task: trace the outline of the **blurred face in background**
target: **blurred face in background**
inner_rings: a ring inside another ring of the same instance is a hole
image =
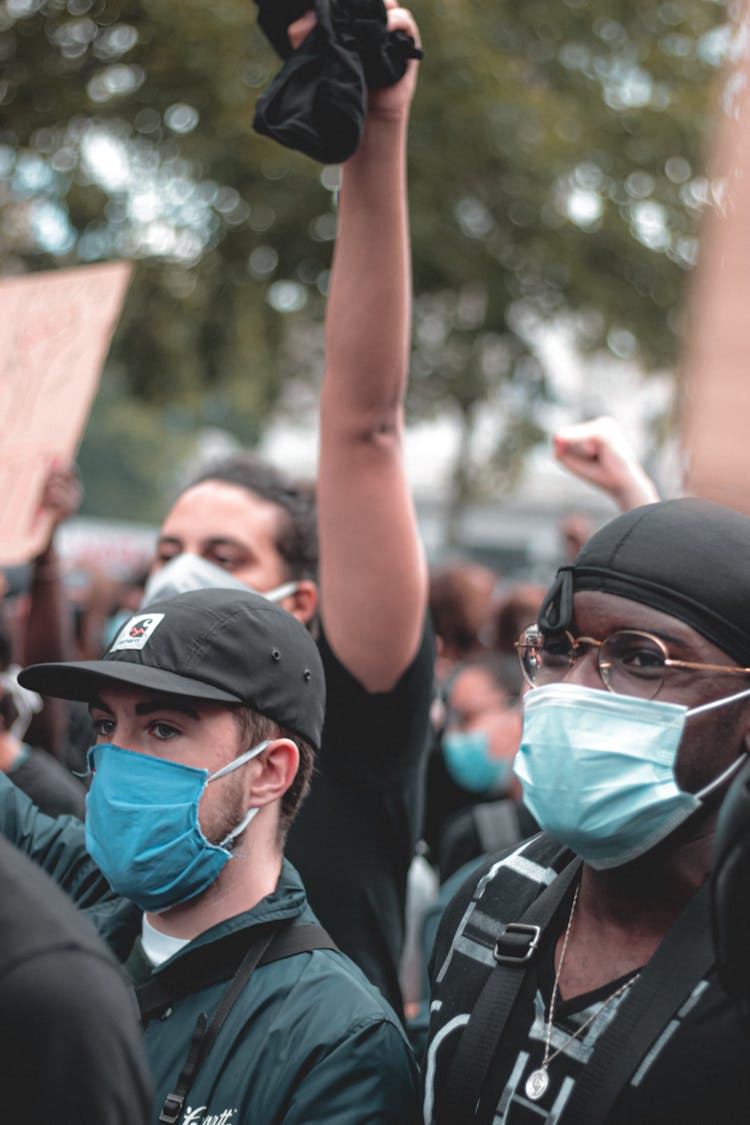
[[[452,778],[462,788],[477,795],[521,798],[520,785],[512,772],[512,766],[520,741],[522,721],[519,708],[498,678],[500,669],[488,662],[472,664],[459,668],[451,682],[447,698],[446,720],[442,743],[445,765]]]

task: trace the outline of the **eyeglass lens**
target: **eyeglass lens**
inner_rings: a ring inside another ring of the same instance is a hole
[[[600,674],[605,686],[614,692],[652,698],[657,694],[662,684],[668,654],[657,638],[635,631],[624,630],[609,635],[597,649],[597,661]],[[534,687],[562,680],[575,662],[589,646],[585,640],[578,642],[568,633],[543,635],[537,630],[527,630],[518,648],[525,679]]]

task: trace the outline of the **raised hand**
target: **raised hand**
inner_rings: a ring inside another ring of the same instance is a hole
[[[654,484],[638,461],[621,428],[612,417],[603,416],[593,420],[563,428],[553,436],[553,450],[557,461],[573,474],[597,487],[610,496],[622,511],[660,500]]]

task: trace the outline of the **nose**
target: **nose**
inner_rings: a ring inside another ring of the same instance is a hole
[[[605,691],[606,687],[601,677],[599,670],[597,658],[597,649],[590,646],[583,647],[579,649],[577,658],[564,676],[563,682]]]

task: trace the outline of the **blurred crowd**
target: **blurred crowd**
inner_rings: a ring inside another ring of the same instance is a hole
[[[428,1125],[631,1125],[727,1125],[750,1118],[747,879],[749,875],[750,627],[750,518],[693,498],[663,502],[614,419],[583,420],[551,435],[556,462],[606,495],[619,515],[597,529],[580,512],[559,512],[559,565],[548,589],[458,555],[428,570],[403,457],[404,408],[410,359],[411,287],[406,169],[407,127],[421,50],[415,18],[396,3],[299,6],[259,0],[259,21],[284,61],[264,106],[264,132],[314,155],[347,138],[327,307],[317,480],[304,482],[246,452],[206,465],[166,511],[150,565],[123,580],[97,568],[68,568],[58,549],[58,528],[80,508],[82,489],[74,464],[51,463],[38,508],[49,534],[27,566],[0,574],[0,1063],[3,1121],[40,1125]]]

